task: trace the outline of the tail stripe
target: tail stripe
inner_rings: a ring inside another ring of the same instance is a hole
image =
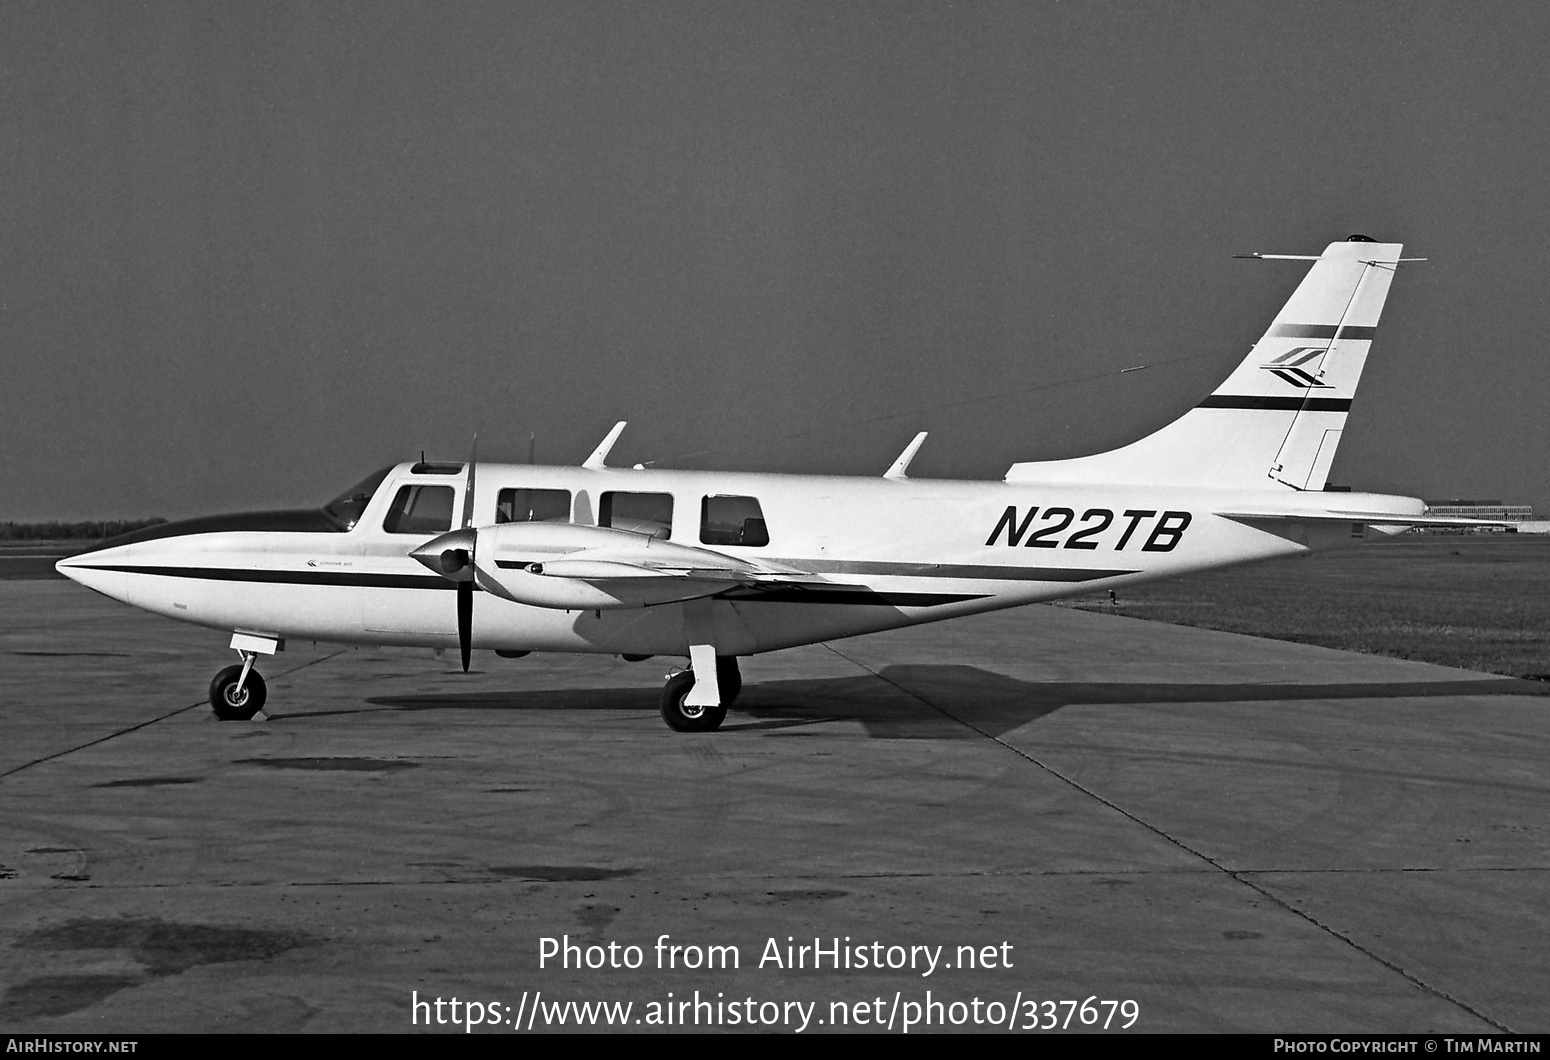
[[[1267,410],[1349,412],[1352,402],[1351,398],[1310,398],[1305,400],[1299,397],[1274,397],[1211,395],[1203,400],[1197,407],[1202,408],[1219,408]]]
[[[1267,334],[1272,337],[1290,338],[1372,340],[1376,332],[1376,326],[1359,326],[1347,325],[1338,327],[1334,325],[1275,324]]]

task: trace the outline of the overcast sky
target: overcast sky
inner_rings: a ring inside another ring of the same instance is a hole
[[[613,459],[688,467],[880,474],[917,429],[931,430],[916,475],[999,478],[1013,461],[1077,455],[1122,444],[1181,414],[1228,374],[1299,280],[1306,266],[1233,260],[1236,251],[1310,253],[1358,231],[1432,259],[1398,274],[1331,478],[1360,488],[1417,495],[1502,497],[1550,512],[1550,294],[1550,5],[1539,3],[425,3],[2,3],[0,17],[0,519],[166,516],[320,503],[375,467],[419,453],[461,460],[477,428],[482,459],[525,459],[530,432],[541,462],[579,462],[617,418],[631,421]]]

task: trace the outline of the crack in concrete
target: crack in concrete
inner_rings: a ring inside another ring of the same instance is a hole
[[[86,742],[27,762],[0,773],[0,781],[28,769],[98,745],[158,723],[202,706],[208,706],[208,702],[200,701],[176,709],[167,713],[118,730]],[[283,677],[334,658],[346,652],[345,648],[327,655],[308,661],[274,676]]]
[[[1005,740],[957,716],[919,693],[896,682],[864,663],[825,643],[824,647],[836,655],[954,722],[979,734],[1152,833],[1317,928],[1432,995],[1454,1005],[1503,1033],[1514,1033],[1510,1028],[1359,943],[1349,936],[1279,896],[1248,876],[1262,874],[1271,870],[1235,870],[1121,806]]]

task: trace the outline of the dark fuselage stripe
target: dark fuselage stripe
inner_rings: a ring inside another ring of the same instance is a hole
[[[825,561],[777,560],[782,563],[820,573],[1009,581],[1081,582],[1137,573],[1132,569],[1025,567],[1005,565],[957,565],[861,561]],[[452,581],[434,576],[314,571],[123,565],[91,565],[92,569],[210,580],[341,586],[448,590],[456,588]],[[810,594],[828,591],[820,586],[795,591]]]
[[[1107,569],[964,564],[937,564],[902,562],[789,559],[771,559],[771,563],[781,564],[812,573],[834,573],[839,574],[1009,581],[1079,582],[1138,573],[1132,569]]]
[[[121,565],[103,565],[90,568],[146,575],[224,581],[327,586],[453,590],[456,584],[441,577],[358,573]],[[800,589],[763,591],[751,590],[736,599],[763,602],[789,602],[815,604],[843,604],[879,606],[933,606],[982,598],[982,594],[891,593],[850,587],[832,589],[814,587]]]
[[[433,575],[425,576],[324,571],[272,570],[194,567],[119,565],[91,566],[82,564],[90,569],[108,570],[129,573],[208,580],[330,586],[456,590],[455,582]]]
[[[875,606],[902,606],[927,607],[985,598],[985,594],[953,594],[878,592],[862,588],[832,589],[805,588],[764,590],[753,588],[741,588],[720,594],[723,598],[740,602],[768,602],[814,604],[841,604]]]
[[[1348,412],[1353,402],[1348,398],[1305,398],[1293,396],[1279,397],[1220,395],[1210,395],[1196,407],[1263,410]]]
[[[1272,327],[1269,334],[1274,337],[1287,338],[1332,339],[1337,338],[1335,325],[1281,324]],[[1339,329],[1338,339],[1373,340],[1376,328],[1371,326],[1344,326]]]

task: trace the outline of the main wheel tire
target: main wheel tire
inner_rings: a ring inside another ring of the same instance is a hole
[[[661,713],[664,720],[671,729],[680,732],[707,732],[716,730],[725,719],[726,706],[710,707],[689,706],[683,702],[694,685],[694,676],[689,670],[673,675],[666,683],[661,696]]]
[[[210,701],[216,715],[223,720],[249,720],[261,710],[266,700],[267,692],[265,682],[256,669],[251,669],[239,693],[237,686],[243,667],[239,665],[233,665],[221,670],[212,681],[210,688]]]
[[[717,680],[721,696],[721,705],[725,707],[730,706],[736,699],[742,687],[742,683],[737,656],[716,656]]]

